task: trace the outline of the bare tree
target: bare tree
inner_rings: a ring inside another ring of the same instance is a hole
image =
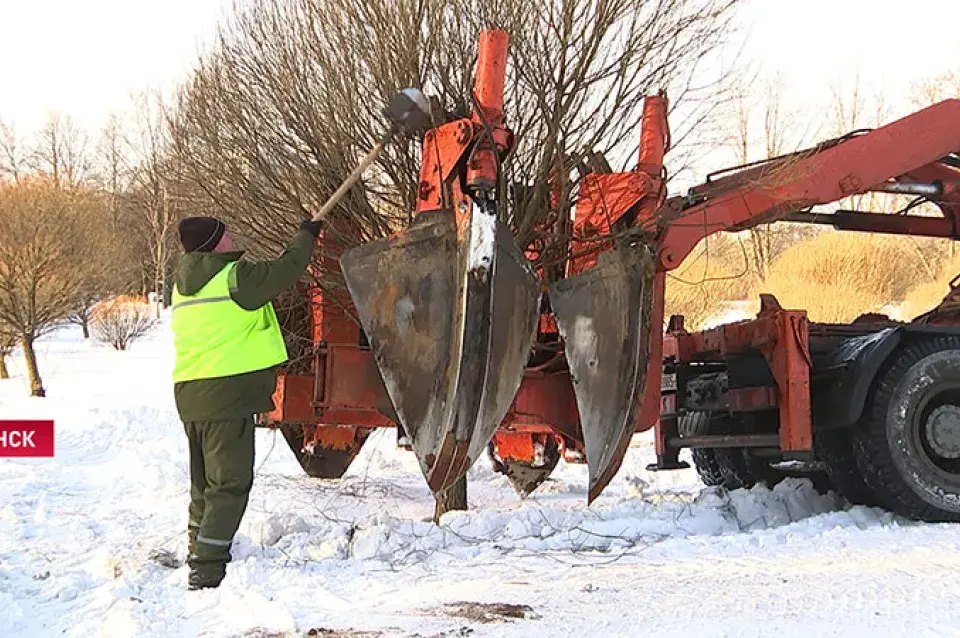
[[[129,145],[129,153],[138,159],[130,174],[130,183],[126,205],[130,216],[130,226],[139,231],[136,249],[150,271],[151,279],[145,292],[152,291],[157,295],[156,314],[158,318],[167,284],[167,275],[174,252],[175,234],[172,229],[178,219],[180,204],[178,182],[181,172],[181,159],[170,152],[170,137],[168,108],[159,92],[141,94],[136,101],[136,131]]]
[[[26,169],[26,159],[23,144],[12,125],[8,125],[0,121],[0,178],[7,178],[17,181]]]
[[[844,135],[864,125],[864,113],[867,108],[861,77],[858,71],[853,77],[851,82],[846,82],[842,79],[836,78],[830,83],[831,103],[830,119],[833,128],[832,133],[836,136]]]
[[[36,340],[54,328],[71,313],[84,282],[82,265],[92,247],[87,238],[82,220],[91,204],[87,193],[80,191],[65,191],[50,177],[31,177],[12,184],[0,184],[0,322],[13,332],[24,353],[32,396],[44,396],[45,392],[38,368],[34,346]]]
[[[12,331],[0,325],[0,379],[10,379],[7,363],[7,359],[12,353],[16,345],[16,337]]]
[[[90,194],[83,217],[77,219],[77,223],[83,226],[84,233],[82,239],[87,249],[77,252],[76,266],[81,278],[81,283],[71,303],[71,311],[66,321],[81,327],[84,339],[90,338],[90,328],[96,305],[109,297],[126,292],[130,281],[131,263],[129,252],[125,243],[125,233],[114,230],[111,220],[110,202],[105,198]]]
[[[71,117],[54,112],[48,118],[40,133],[27,161],[32,171],[50,177],[57,187],[69,189],[79,187],[86,179],[90,168],[89,143],[87,134],[77,126]]]
[[[803,117],[799,112],[785,106],[783,96],[786,87],[782,75],[775,74],[766,78],[753,78],[739,86],[732,107],[730,131],[727,144],[731,148],[736,162],[741,165],[778,157],[798,150],[809,142],[812,134],[811,130],[803,125]],[[765,224],[749,229],[750,264],[758,279],[763,282],[768,275],[773,262],[785,249],[808,234],[794,227],[775,224]]]
[[[120,218],[121,202],[124,193],[128,191],[131,171],[131,160],[129,156],[129,142],[126,138],[120,119],[115,115],[111,115],[101,134],[97,150],[95,164],[95,181],[107,195],[109,200],[110,218],[113,230],[117,230]]]
[[[925,78],[913,84],[912,99],[914,106],[922,108],[944,100],[960,98],[960,71],[948,71],[937,76]]]
[[[880,88],[875,88],[871,91],[865,86],[858,70],[848,82],[838,78],[830,83],[831,100],[829,109],[832,131],[835,136],[839,137],[878,127],[887,123],[893,114],[893,107]],[[893,212],[905,203],[902,197],[872,193],[865,195],[855,195],[838,202],[845,207],[858,210],[868,210]]]
[[[92,327],[97,340],[110,345],[116,350],[125,351],[131,343],[148,334],[157,324],[157,320],[151,316],[151,310],[148,305],[115,298],[98,305],[93,312]]]

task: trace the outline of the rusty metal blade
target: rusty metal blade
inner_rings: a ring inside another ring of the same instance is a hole
[[[291,450],[305,472],[310,478],[337,479],[343,476],[361,450],[363,445],[371,433],[371,429],[359,429],[354,440],[344,447],[338,448],[317,446],[311,451],[304,450],[304,437],[301,425],[285,423],[280,425],[280,429]]]
[[[560,459],[560,451],[556,441],[553,437],[548,437],[541,462],[516,460],[510,458],[504,459],[499,458],[493,441],[489,444],[488,449],[493,465],[494,471],[505,475],[519,496],[524,499],[536,490],[542,483],[546,481],[555,469]]]
[[[340,262],[346,282],[400,423],[411,438],[413,448],[429,486],[436,494],[457,481],[479,457],[506,413],[521,382],[536,330],[540,295],[536,275],[517,247],[509,230],[497,219],[493,202],[477,202],[465,227],[458,230],[453,214],[442,212],[420,214],[411,226],[397,237],[368,244],[345,253]]]
[[[554,283],[547,292],[562,337],[580,415],[589,472],[588,502],[592,502],[603,490],[618,470],[635,429],[644,388],[648,355],[654,267],[652,253],[645,243],[639,242],[632,245],[621,245],[600,255],[597,264],[588,271]]]
[[[539,279],[528,261],[517,245],[510,229],[497,220],[493,202],[478,202],[473,218],[482,215],[494,221],[494,265],[488,281],[489,305],[483,310],[488,317],[486,353],[473,348],[482,332],[480,322],[465,327],[465,339],[458,400],[465,409],[464,402],[476,401],[477,414],[474,420],[458,420],[458,437],[469,438],[468,458],[475,460],[483,453],[513,402],[522,381],[538,329],[541,294]],[[475,365],[476,370],[484,369],[479,400],[471,399],[473,381],[465,372]],[[467,270],[467,280],[481,282],[475,270]]]
[[[441,213],[423,213],[399,236],[366,244],[345,252],[341,258],[341,269],[389,396],[402,426],[409,436],[425,474],[432,463],[427,458],[437,453],[441,437],[449,430],[452,419],[450,398],[457,375],[457,360],[451,356],[457,331],[455,318],[458,287],[456,279],[457,233],[453,215]]]

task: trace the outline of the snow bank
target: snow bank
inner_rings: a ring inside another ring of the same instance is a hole
[[[791,479],[770,490],[762,487],[729,493],[719,490],[706,491],[692,502],[679,501],[654,503],[634,498],[600,511],[538,507],[506,512],[484,511],[450,512],[444,516],[439,527],[431,523],[380,516],[358,522],[355,527],[331,529],[328,533],[340,536],[343,557],[379,561],[395,565],[426,560],[443,561],[470,559],[492,553],[529,552],[609,552],[676,537],[725,535],[786,525],[815,515],[835,510],[841,505],[836,497],[819,495],[808,481]],[[294,543],[287,547],[287,553],[293,555],[304,546]]]
[[[71,331],[54,335],[39,349],[49,397],[40,401],[26,398],[22,376],[0,383],[0,407],[6,415],[55,417],[57,424],[57,458],[0,462],[0,636],[189,636],[290,635],[319,626],[402,636],[636,635],[639,619],[679,618],[692,608],[712,609],[716,622],[697,627],[696,635],[716,635],[748,628],[806,635],[791,614],[759,596],[741,616],[728,616],[739,607],[723,597],[767,574],[786,569],[790,579],[819,570],[842,582],[844,574],[895,562],[897,574],[875,576],[899,592],[883,609],[912,605],[918,572],[940,574],[938,588],[924,601],[931,610],[945,609],[959,588],[960,537],[951,527],[908,524],[878,510],[846,507],[834,494],[819,495],[806,480],[788,480],[773,488],[731,491],[703,489],[693,470],[649,474],[644,468],[654,455],[649,434],[636,436],[619,475],[593,507],[586,508],[587,468],[561,463],[553,478],[523,502],[483,458],[470,472],[470,511],[448,513],[437,526],[430,522],[433,503],[412,454],[396,449],[394,432],[376,433],[341,481],[319,481],[304,476],[281,436],[258,430],[256,482],[223,587],[216,591],[186,592],[184,566],[167,567],[150,558],[159,549],[183,559],[189,485],[185,440],[168,385],[170,356],[165,326],[124,354],[83,342]],[[537,611],[529,618],[492,623],[462,618],[449,610],[463,601],[527,604]],[[788,593],[813,618],[826,618],[836,600],[813,586]],[[922,617],[905,610],[897,630],[922,628]],[[871,610],[857,617],[863,627],[877,622]],[[601,616],[592,613],[606,604],[615,605]],[[921,550],[944,546],[955,553]]]

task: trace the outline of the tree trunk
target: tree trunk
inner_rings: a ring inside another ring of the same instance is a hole
[[[10,378],[8,369],[6,361],[6,354],[0,354],[0,380],[6,379]]]
[[[89,321],[85,317],[81,319],[82,334],[84,339],[89,339],[90,335],[89,328]]]
[[[440,518],[447,512],[457,510],[468,510],[467,495],[467,480],[465,475],[448,489],[440,494],[435,495],[436,503],[434,518],[434,522],[439,524]]]
[[[27,368],[31,391],[31,396],[40,397],[45,397],[45,393],[40,376],[34,349],[34,338],[31,336],[25,336],[21,338],[21,343]]]
[[[155,288],[155,319],[158,320],[161,318],[161,311],[164,307],[163,302],[163,275],[162,266],[159,266],[156,273],[154,288]]]

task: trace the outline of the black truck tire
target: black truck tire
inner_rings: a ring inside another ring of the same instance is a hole
[[[854,450],[853,434],[848,428],[818,432],[815,436],[816,455],[827,467],[827,473],[834,489],[852,505],[879,506],[881,503],[866,482],[858,466]]]
[[[718,450],[708,449],[692,449],[690,452],[700,479],[706,485],[711,487],[724,485],[724,473],[714,453]],[[692,436],[709,434],[710,414],[703,412],[691,412],[679,418],[678,423],[678,431],[681,436]]]
[[[888,510],[905,517],[930,522],[960,522],[960,336],[929,337],[904,346],[895,352],[875,380],[862,416],[855,429],[854,446],[857,462],[866,483]]]
[[[709,486],[721,486],[729,490],[748,489],[761,482],[771,488],[789,475],[772,467],[769,463],[756,459],[752,459],[744,448],[699,448],[690,450],[698,473],[703,482]],[[734,434],[738,432],[737,421],[727,416],[714,416],[706,412],[690,412],[679,419],[678,430],[681,436]]]

